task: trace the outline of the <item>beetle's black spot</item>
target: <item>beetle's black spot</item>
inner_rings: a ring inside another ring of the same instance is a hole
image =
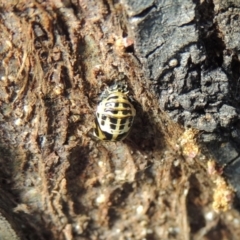
[[[113,107],[114,108],[119,107],[119,103],[109,102],[111,103],[106,103],[105,106],[108,107]]]
[[[107,116],[103,115],[102,116],[102,120],[106,120],[107,118]]]
[[[105,121],[101,121],[101,125],[104,126],[105,125]]]
[[[108,98],[107,97],[107,101],[111,100],[112,99],[118,99],[118,96],[112,96]]]
[[[123,115],[127,115],[128,114],[132,112],[129,110],[123,110],[122,113]]]
[[[117,125],[113,124],[110,124],[110,128],[114,130],[115,130]]]
[[[118,119],[114,118],[108,118],[110,119],[110,123],[115,124],[117,124]]]
[[[105,135],[101,130],[99,125],[97,119],[95,119],[95,127],[94,132],[96,137],[97,136],[99,139],[104,140],[105,140]]]
[[[112,114],[117,115],[118,113],[118,111],[111,111]]]
[[[111,141],[112,139],[112,137],[113,135],[109,133],[105,132],[104,133],[104,134],[106,138],[103,140],[106,140]]]
[[[130,104],[126,103],[122,103],[122,106],[125,108],[131,108]]]
[[[126,125],[120,125],[120,126],[119,130],[123,130],[125,126]]]
[[[127,118],[122,118],[120,121],[120,125],[122,125],[126,124],[127,120]]]

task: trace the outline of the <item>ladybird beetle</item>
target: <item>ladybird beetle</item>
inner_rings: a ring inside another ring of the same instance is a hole
[[[97,107],[96,113],[94,134],[98,139],[108,141],[119,141],[124,139],[128,134],[134,120],[136,113],[135,109],[130,101],[128,94],[127,85],[117,83],[107,88],[101,95],[101,99]]]

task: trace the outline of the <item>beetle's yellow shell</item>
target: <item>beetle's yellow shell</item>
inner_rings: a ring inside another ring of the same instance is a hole
[[[124,139],[128,134],[134,120],[135,114],[136,116],[136,111],[128,97],[128,92],[125,86],[120,84],[116,84],[106,90],[102,95],[102,99],[97,107],[95,125],[95,129],[94,133],[97,138],[101,140],[114,141],[119,141]]]

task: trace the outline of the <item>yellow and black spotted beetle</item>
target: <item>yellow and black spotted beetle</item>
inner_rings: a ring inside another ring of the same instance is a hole
[[[134,120],[135,114],[136,116],[136,111],[132,104],[128,95],[128,90],[126,84],[116,83],[110,87],[106,88],[104,92],[100,96],[101,99],[97,107],[96,114],[94,134],[98,139],[108,141],[119,141],[124,139],[128,134]]]

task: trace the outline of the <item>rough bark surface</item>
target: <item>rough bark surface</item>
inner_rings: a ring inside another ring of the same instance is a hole
[[[168,112],[169,116],[175,121],[187,127],[192,127],[203,132],[200,137],[220,165],[227,165],[225,172],[237,191],[238,196],[240,196],[239,177],[239,162],[240,130],[239,121],[240,117],[239,96],[239,33],[239,1],[157,1],[152,2],[144,8],[145,3],[140,1],[136,7],[136,1],[126,0],[127,9],[135,38],[135,47],[136,53],[144,67],[145,73],[153,82],[155,91],[158,95],[161,109]]]
[[[181,0],[129,1],[82,0],[62,1],[0,1],[0,177],[0,215],[1,239],[181,239],[238,239],[239,234],[240,216],[234,201],[234,192],[240,195],[238,184],[240,131],[239,127],[239,11],[240,1],[199,1]],[[137,114],[132,130],[128,138],[122,142],[98,142],[92,135],[94,116],[99,94],[108,86],[118,81],[127,83],[133,98]]]

